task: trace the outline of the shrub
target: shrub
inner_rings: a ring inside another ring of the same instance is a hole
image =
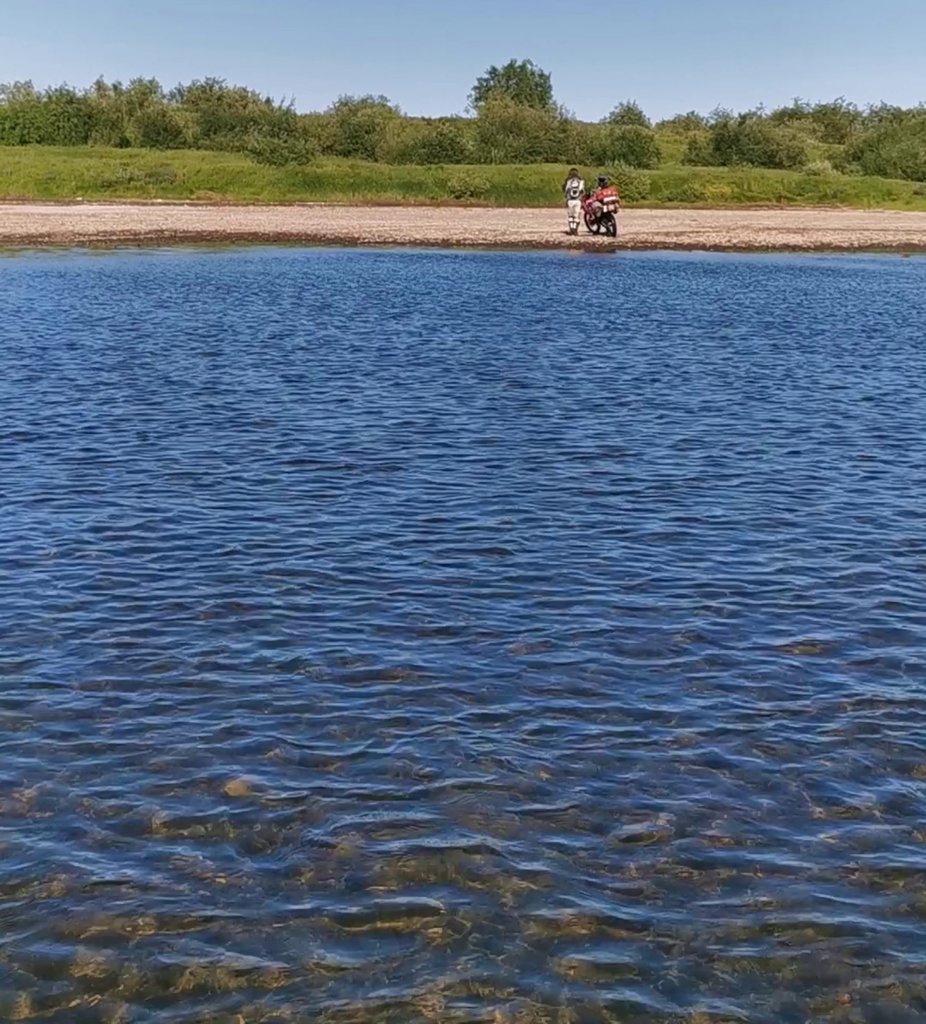
[[[679,114],[661,121],[656,125],[659,129],[672,132],[685,133],[707,130],[708,124],[707,118],[695,111],[690,111],[683,114]]]
[[[39,93],[29,82],[0,86],[0,144],[13,145],[27,145],[32,144],[68,146],[85,144],[89,141],[94,125],[94,109],[88,97],[66,86],[60,86]]]
[[[470,155],[470,148],[461,126],[455,120],[425,119],[419,120],[397,119],[387,126],[376,152],[377,159],[385,163],[406,164],[450,164],[466,162]]]
[[[400,118],[400,112],[385,96],[368,96],[359,97],[341,96],[329,110],[334,129],[334,154],[343,157],[376,160],[378,148],[383,144],[388,129]]]
[[[603,123],[621,127],[628,127],[651,128],[652,124],[638,104],[634,101],[629,100],[619,103],[606,117]]]
[[[768,121],[774,125],[788,127],[802,132],[826,144],[841,145],[845,144],[862,128],[862,114],[856,105],[849,102],[842,96],[830,102],[813,104],[796,98],[790,105],[778,108],[768,115]]]
[[[334,155],[337,148],[337,125],[330,113],[311,113],[298,115],[298,131],[320,155]]]
[[[594,162],[606,164],[619,164],[637,168],[652,168],[658,166],[661,159],[661,153],[655,134],[651,129],[632,126],[627,127],[607,125],[603,127],[595,143]]]
[[[685,163],[712,166],[734,166],[741,165],[782,169],[801,168],[807,161],[808,149],[806,139],[792,130],[775,126],[765,118],[754,114],[744,114],[736,117],[721,111],[713,121],[706,135],[692,139],[686,152]]]
[[[558,143],[562,142],[561,120],[556,113],[520,105],[502,97],[492,97],[481,106],[476,121],[476,159],[483,163],[557,162],[562,159]]]
[[[229,86],[223,79],[207,78],[179,86],[168,95],[168,102],[186,113],[194,127],[191,133],[191,144],[197,148],[237,151],[246,149],[249,139],[256,133],[285,135],[294,129],[298,117],[290,105],[277,104],[269,98],[243,87]]]
[[[123,163],[112,169],[108,175],[100,180],[100,187],[106,190],[144,189],[173,184],[180,180],[181,176],[175,168],[167,165],[146,169]]]
[[[879,127],[866,133],[855,143],[847,149],[845,157],[848,164],[855,167],[863,174],[906,179],[916,181],[926,181],[926,113],[894,122],[886,121]]]
[[[192,138],[187,133],[182,119],[174,109],[166,106],[151,106],[140,111],[133,117],[121,134],[128,145],[141,148],[166,149],[183,148],[192,144]]]
[[[303,135],[294,135],[287,137],[278,137],[256,134],[249,140],[246,151],[253,160],[260,164],[279,167],[295,165],[303,165],[310,162],[318,155],[310,140]]]
[[[834,167],[830,161],[825,159],[818,159],[810,162],[803,168],[805,174],[816,176],[832,176],[835,172]]]
[[[631,203],[642,202],[649,198],[650,192],[650,178],[645,172],[631,166],[619,165],[609,170],[609,175],[617,186],[623,201]]]
[[[486,198],[491,190],[491,184],[487,179],[470,170],[460,170],[447,178],[446,191],[450,198],[457,200],[474,200]]]

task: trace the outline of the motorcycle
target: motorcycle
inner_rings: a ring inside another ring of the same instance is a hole
[[[582,207],[585,224],[590,233],[599,234],[604,233],[607,237],[617,238],[617,219],[616,215],[620,205],[617,191],[612,187],[608,187],[600,191],[600,197],[596,194],[587,194],[582,200]]]

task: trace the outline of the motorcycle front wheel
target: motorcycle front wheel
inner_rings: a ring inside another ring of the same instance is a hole
[[[590,233],[599,234],[601,229],[600,221],[596,220],[586,213],[584,216],[585,224],[587,229]]]

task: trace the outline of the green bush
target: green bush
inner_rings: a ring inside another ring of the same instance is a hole
[[[250,138],[259,133],[285,135],[294,130],[297,116],[291,106],[276,104],[272,100],[246,88],[229,85],[222,79],[209,78],[178,87],[171,92],[169,101],[190,114],[194,125],[193,142],[196,147],[233,151],[245,149]]]
[[[866,133],[846,151],[845,158],[847,165],[863,174],[926,182],[926,113],[894,122],[886,121],[880,126]]]
[[[603,123],[621,127],[651,128],[652,124],[638,104],[634,101],[629,100],[619,103],[606,117]]]
[[[388,131],[400,118],[400,112],[385,96],[369,96],[358,97],[342,96],[329,109],[334,131],[334,155],[348,158],[375,160]]]
[[[130,121],[123,131],[127,145],[138,148],[165,149],[189,148],[194,140],[187,132],[182,119],[175,110],[165,106],[152,106],[138,112]]]
[[[863,115],[856,105],[848,102],[843,96],[829,102],[812,104],[796,98],[791,104],[772,111],[768,116],[769,123],[799,131],[825,144],[845,145],[862,129]]]
[[[836,173],[832,164],[829,160],[823,159],[817,159],[809,162],[803,169],[805,174],[813,176],[830,176]]]
[[[297,129],[317,153],[328,156],[334,155],[337,145],[337,127],[333,118],[329,113],[298,114],[298,124]]]
[[[618,164],[641,169],[657,167],[661,158],[660,149],[654,132],[650,129],[637,126],[609,125],[602,126],[594,145],[592,156],[593,162],[605,164]]]
[[[763,117],[752,114],[734,116],[722,111],[713,121],[706,136],[696,136],[690,142],[683,162],[689,164],[708,166],[751,166],[778,169],[794,169],[806,165],[808,157],[807,139],[792,130],[776,126]]]
[[[562,127],[558,115],[549,111],[523,106],[503,97],[492,97],[483,103],[476,118],[476,161],[492,164],[554,162],[561,160]]]
[[[433,165],[462,163],[471,158],[471,146],[458,119],[428,119],[416,120],[404,118],[395,120],[387,126],[376,152],[377,159],[384,163]]]
[[[281,167],[307,164],[319,155],[310,140],[303,135],[295,135],[283,138],[258,134],[249,139],[246,151],[255,162],[268,166]]]
[[[661,130],[676,133],[687,133],[707,130],[708,122],[705,116],[695,111],[690,111],[658,122],[656,127]]]
[[[623,202],[632,203],[644,202],[650,197],[650,178],[645,172],[631,166],[619,165],[609,170],[609,176],[617,186]]]
[[[491,190],[491,184],[488,179],[469,170],[462,169],[448,177],[445,188],[447,196],[455,200],[477,200],[486,198]]]
[[[101,179],[100,184],[103,189],[118,192],[123,191],[128,188],[137,191],[154,190],[177,183],[180,177],[176,169],[168,165],[159,166],[148,168],[140,168],[127,163],[123,163],[112,169],[109,174]]]
[[[40,93],[28,82],[0,87],[0,145],[83,145],[88,143],[94,127],[94,110],[87,96],[65,86],[53,88]]]

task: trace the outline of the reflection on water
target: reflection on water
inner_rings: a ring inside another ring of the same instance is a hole
[[[688,1022],[909,1022],[926,1020],[926,348],[926,263],[917,260],[251,250],[21,255],[0,268],[0,1019],[72,1022]]]

